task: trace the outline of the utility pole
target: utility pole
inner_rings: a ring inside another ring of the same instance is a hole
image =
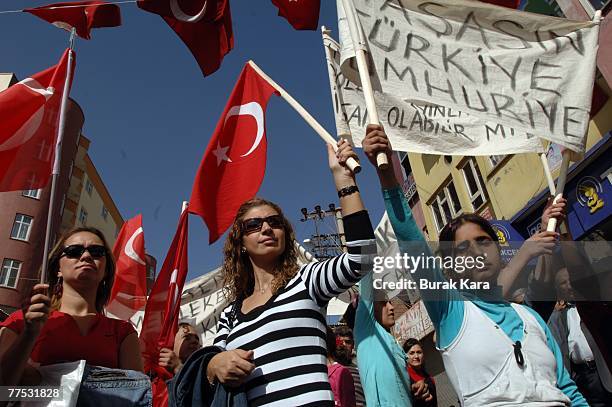
[[[334,257],[346,251],[346,244],[341,214],[341,208],[335,206],[332,202],[328,207],[330,209],[323,211],[320,205],[316,205],[313,211],[309,212],[307,208],[301,208],[302,217],[301,222],[314,221],[315,234],[311,235],[310,239],[305,239],[303,243],[313,254],[317,259],[324,260]],[[323,226],[327,226],[334,233],[322,233]],[[328,224],[331,222],[326,222],[327,217],[333,218],[333,227]]]

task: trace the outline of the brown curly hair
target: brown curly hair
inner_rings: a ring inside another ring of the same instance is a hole
[[[294,244],[295,236],[292,226],[283,213],[280,207],[274,203],[257,197],[246,201],[239,208],[224,245],[224,259],[222,267],[224,278],[225,294],[230,302],[244,299],[253,293],[254,287],[254,273],[248,254],[241,252],[243,235],[242,228],[242,222],[246,213],[253,208],[263,206],[271,207],[281,216],[285,235],[285,249],[278,260],[275,276],[272,282],[272,293],[276,294],[279,289],[283,288],[299,269],[297,260],[298,256],[296,248]]]
[[[106,249],[106,259],[105,276],[98,286],[96,294],[95,306],[98,313],[102,313],[110,297],[112,288],[114,281],[116,264],[111,250],[102,232],[98,229],[91,227],[77,227],[65,233],[54,247],[51,252],[48,259],[48,283],[52,294],[51,299],[51,309],[56,310],[60,309],[63,290],[60,285],[63,283],[58,277],[59,267],[59,261],[63,254],[66,240],[77,233],[84,232],[91,233],[99,237]]]

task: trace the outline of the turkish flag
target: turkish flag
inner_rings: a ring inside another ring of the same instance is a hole
[[[187,249],[188,237],[188,212],[184,210],[180,217],[178,227],[163,264],[150,293],[146,306],[140,337],[142,355],[144,360],[145,372],[155,371],[158,376],[164,377],[166,370],[158,365],[159,352],[162,347],[173,348],[174,337],[178,328],[178,321],[181,299],[181,295],[188,271],[188,253]]]
[[[189,212],[202,216],[209,229],[209,243],[215,242],[232,223],[239,207],[245,201],[255,196],[264,177],[266,160],[265,111],[270,95],[279,93],[247,63],[242,71],[207,147],[195,178],[189,205]]]
[[[480,0],[480,1],[495,5],[496,5],[509,8],[516,9],[519,7],[521,0]]]
[[[35,8],[24,9],[23,11],[30,13],[58,27],[70,31],[75,27],[77,35],[84,39],[90,40],[90,32],[92,28],[111,27],[121,26],[121,17],[119,5],[114,4],[110,4],[103,1],[83,1],[81,2],[72,2],[56,3]]]
[[[138,0],[137,4],[139,8],[160,15],[182,40],[190,50],[198,63],[204,75],[210,75],[219,68],[224,57],[233,47],[233,35],[229,0]]]
[[[140,214],[124,223],[118,236],[113,251],[113,255],[116,262],[116,273],[109,301],[106,310],[115,317],[127,321],[137,312],[145,307],[147,294],[146,279],[145,244],[142,223],[142,216]]]
[[[316,30],[318,27],[318,23],[320,8],[320,0],[272,0],[272,2],[279,10],[278,15],[283,17],[297,30]]]
[[[66,50],[58,64],[21,81],[0,92],[0,162],[0,191],[8,191],[43,188],[47,183],[51,174],[58,128],[61,101],[66,79],[70,50]],[[72,64],[74,69],[74,58]]]

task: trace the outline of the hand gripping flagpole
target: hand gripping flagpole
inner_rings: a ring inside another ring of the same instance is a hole
[[[335,152],[337,150],[337,142],[329,132],[318,123],[303,106],[302,106],[289,94],[281,87],[277,84],[267,75],[251,60],[247,62],[259,75],[278,91],[281,97],[287,101],[290,106],[292,106],[323,140],[332,146]],[[358,161],[351,157],[347,161],[347,165],[354,174],[361,172],[361,167]]]
[[[553,204],[558,202],[559,199],[562,198],[567,177],[570,161],[571,153],[569,149],[565,149],[562,154],[562,161],[558,178],[557,183],[554,194]],[[557,219],[551,217],[548,221],[546,228],[547,231],[555,231],[557,227]]]
[[[549,190],[551,196],[553,196],[553,204],[558,202],[558,201],[562,196],[561,194],[557,194],[554,179],[547,158],[546,153],[540,153],[539,156],[543,167]],[[546,231],[555,231],[557,222],[556,218],[551,218],[546,226]],[[560,177],[563,172],[567,173],[567,169],[569,165],[569,160],[567,163],[563,162],[561,166]],[[561,233],[567,233],[567,228],[564,223],[559,226]],[[548,142],[548,146],[552,145],[552,142]],[[563,180],[563,184],[565,184],[565,180]],[[565,153],[564,155],[564,161],[565,159]]]
[[[66,124],[66,120],[69,89],[72,75],[72,67],[74,43],[76,33],[76,29],[72,28],[69,41],[68,64],[61,102],[59,119],[58,132],[55,149],[54,161],[51,182],[51,190],[49,200],[43,256],[40,279],[40,283],[45,283],[47,278],[48,257],[50,248],[53,222],[53,216],[55,208],[55,196],[60,172],[62,147]]]
[[[350,0],[342,0],[343,6],[349,27],[356,59],[358,70],[366,104],[366,107],[371,124],[380,125],[372,88],[369,71],[366,59],[365,41],[360,34],[357,24],[355,7]],[[385,153],[379,152],[376,157],[378,168],[382,170],[387,169],[389,164]]]
[[[569,149],[565,148],[562,153],[562,161],[555,191],[555,197],[552,203],[556,203],[563,195],[564,190],[567,178],[570,161],[571,161],[572,153]],[[549,231],[555,231],[557,226],[557,218],[550,218],[546,230]],[[593,16],[593,20],[596,24],[600,24],[601,18],[601,10],[597,10]]]

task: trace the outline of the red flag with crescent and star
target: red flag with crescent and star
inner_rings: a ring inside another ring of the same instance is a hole
[[[219,68],[224,57],[233,47],[233,33],[229,0],[138,0],[137,4],[139,8],[161,16],[176,33],[190,50],[199,65],[202,72],[205,76],[213,73]]]
[[[30,13],[58,27],[70,31],[75,28],[77,35],[82,38],[88,40],[91,38],[90,33],[92,28],[111,27],[121,26],[121,18],[120,9],[117,4],[112,4],[102,1],[95,0],[93,1],[70,2],[56,3],[35,8],[24,9],[23,11]]]
[[[232,223],[239,207],[245,201],[255,196],[263,180],[266,163],[265,111],[270,95],[279,93],[247,63],[243,69],[234,88],[208,145],[195,178],[189,205],[189,212],[200,215],[204,220],[209,230],[209,244],[215,242],[227,229]]]
[[[181,300],[181,295],[188,271],[188,213],[185,209],[181,214],[176,232],[159,273],[152,288],[145,308],[145,312],[140,335],[140,344],[146,373],[153,373],[152,387],[153,391],[153,406],[167,406],[167,392],[165,381],[173,377],[169,372],[158,364],[159,354],[162,347],[172,349],[177,330]]]
[[[69,50],[66,50],[58,64],[21,81],[0,92],[0,155],[0,191],[9,191],[44,188],[51,175],[58,129],[61,101],[67,74]]]
[[[107,312],[120,319],[127,321],[137,312],[143,309],[146,303],[147,288],[146,283],[146,264],[144,234],[142,224],[142,215],[140,214],[124,223],[120,231],[112,252],[116,262],[116,273],[109,301],[106,307]]]
[[[315,30],[318,28],[318,24],[320,9],[320,0],[272,0],[272,2],[279,10],[278,15],[283,17],[297,30]]]

